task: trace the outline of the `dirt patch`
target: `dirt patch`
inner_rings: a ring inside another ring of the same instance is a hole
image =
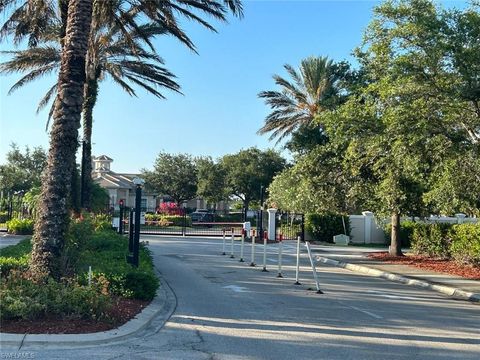
[[[92,320],[50,317],[46,317],[41,319],[31,320],[2,320],[0,328],[1,332],[9,333],[50,334],[76,334],[91,333],[109,330],[119,327],[140,313],[150,302],[134,299],[116,298],[112,307],[109,311],[109,320],[96,321]]]
[[[438,259],[434,259],[417,255],[408,254],[405,256],[398,257],[390,256],[388,252],[377,252],[368,254],[368,257],[377,260],[383,261],[389,263],[406,265],[441,273],[447,273],[447,274],[460,276],[469,279],[480,280],[480,268],[472,266],[459,264],[451,260]]]

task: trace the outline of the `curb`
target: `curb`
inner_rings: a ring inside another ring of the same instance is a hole
[[[415,286],[434,291],[447,295],[456,299],[466,300],[472,302],[480,302],[480,293],[474,293],[462,290],[461,289],[444,285],[435,284],[424,280],[420,280],[372,268],[367,266],[351,264],[351,263],[344,262],[317,255],[316,260],[326,264],[347,269],[351,271],[363,273],[371,276],[378,277],[408,285]]]
[[[172,290],[166,281],[160,278],[160,285],[155,297],[149,305],[140,312],[137,316],[121,326],[115,329],[101,332],[81,334],[26,334],[0,333],[0,345],[2,348],[6,346],[13,347],[18,351],[23,347],[36,346],[49,347],[47,346],[62,347],[71,347],[84,346],[114,343],[131,337],[138,334],[144,330],[155,320],[159,319],[161,325],[155,326],[155,332],[159,330],[168,320],[176,307],[176,298]]]

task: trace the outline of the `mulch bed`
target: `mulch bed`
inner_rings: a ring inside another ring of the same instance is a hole
[[[447,274],[460,276],[469,279],[480,280],[480,268],[472,266],[459,264],[452,260],[436,259],[429,258],[417,255],[413,255],[409,254],[404,256],[396,257],[390,256],[388,252],[377,252],[368,254],[368,257],[377,260],[394,264],[400,264],[412,266],[419,268],[441,273],[447,273]]]
[[[47,317],[35,320],[1,320],[0,331],[5,333],[38,334],[75,334],[99,332],[113,329],[122,325],[142,311],[150,302],[134,299],[117,298],[109,312],[110,321],[100,321],[80,319],[69,319],[54,317]]]

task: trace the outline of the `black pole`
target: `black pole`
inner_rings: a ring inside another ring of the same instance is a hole
[[[133,245],[134,239],[133,235],[134,231],[134,211],[131,207],[130,209],[129,220],[129,253],[132,253],[133,251]]]
[[[137,185],[136,189],[135,206],[135,226],[134,231],[133,254],[133,265],[138,268],[139,262],[139,244],[140,222],[141,202],[141,198],[142,190],[140,185]]]
[[[122,235],[123,235],[123,223],[124,211],[124,207],[122,203],[120,203],[119,216],[119,224],[118,233]]]

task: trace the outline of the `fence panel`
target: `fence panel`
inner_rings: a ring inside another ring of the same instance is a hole
[[[281,234],[284,240],[296,240],[299,235],[303,241],[305,239],[304,234],[304,215],[302,214],[290,212],[278,211],[276,215],[276,233],[277,239]]]

